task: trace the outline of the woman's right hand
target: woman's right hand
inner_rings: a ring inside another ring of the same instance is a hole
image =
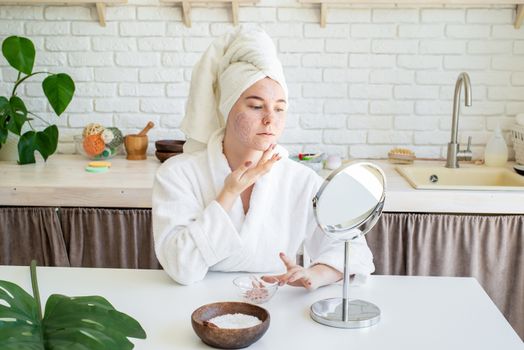
[[[226,209],[230,209],[238,196],[256,182],[260,177],[269,172],[275,163],[281,159],[278,153],[273,155],[273,151],[276,145],[271,145],[262,155],[256,166],[252,167],[252,162],[248,161],[236,169],[227,176],[224,182],[224,186],[216,200]]]

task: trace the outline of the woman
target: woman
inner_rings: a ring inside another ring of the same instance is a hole
[[[262,30],[241,28],[215,40],[194,68],[186,113],[182,128],[188,138],[182,155],[168,159],[157,172],[153,196],[153,227],[157,257],[167,273],[179,283],[189,284],[203,279],[208,271],[236,271],[269,272],[287,269],[282,275],[264,276],[264,280],[305,287],[310,290],[341,280],[343,268],[343,244],[329,239],[316,227],[311,200],[323,181],[314,171],[286,158],[287,152],[276,143],[284,128],[288,103],[287,89],[281,66],[271,39]],[[374,271],[371,252],[363,238],[354,242],[350,270],[352,274],[367,275]],[[303,244],[313,263],[306,268],[295,264],[295,256]]]

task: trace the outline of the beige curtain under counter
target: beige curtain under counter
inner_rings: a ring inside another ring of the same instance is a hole
[[[39,266],[70,266],[65,243],[57,213],[55,208],[43,207],[0,207],[0,265],[29,265],[34,258]]]
[[[524,215],[467,215],[433,214],[385,213],[374,228],[366,237],[375,257],[376,274],[386,274],[440,276],[475,277],[520,336],[524,340]]]
[[[154,251],[154,243],[151,224],[151,209],[111,209],[89,208],[60,208],[60,219],[71,265],[77,267],[135,268],[154,269],[161,268]]]

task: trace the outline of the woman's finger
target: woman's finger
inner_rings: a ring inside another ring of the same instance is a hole
[[[309,275],[306,274],[300,281],[301,282],[302,282],[303,287],[307,289],[312,289],[313,287],[312,281]]]
[[[288,270],[293,268],[293,267],[297,266],[297,264],[289,259],[285,254],[286,253],[281,252],[279,255],[279,256],[283,262],[285,266]]]
[[[275,283],[279,282],[280,277],[284,275],[276,275],[274,276],[262,276],[261,279],[266,282],[269,283]]]
[[[241,176],[251,167],[252,163],[252,161],[246,161],[236,169],[233,173],[235,173]]]
[[[279,281],[279,285],[283,285],[288,283],[291,276],[299,270],[303,268],[302,267],[297,265],[297,266],[290,268],[286,274],[280,276]]]
[[[271,144],[263,153],[258,163],[257,162],[257,166],[263,164],[271,158],[276,145],[277,144]]]
[[[282,158],[278,154],[272,156],[272,158],[263,164],[259,163],[256,167],[253,167],[247,170],[240,178],[247,183],[253,184],[261,176],[269,172],[274,164]]]
[[[257,168],[261,167],[260,168],[261,170],[260,171],[262,175],[270,171],[271,169],[275,164],[277,162],[281,159],[281,156],[277,153],[278,154],[274,154],[267,162],[262,165],[258,165]]]
[[[272,154],[271,157],[263,161],[262,160],[258,162],[256,166],[251,169],[250,170],[260,176],[268,172],[278,160],[282,159],[281,158],[278,153],[276,154]]]
[[[288,281],[288,283],[292,283],[298,281],[296,280],[302,279],[306,277],[305,269],[301,269],[299,270],[298,270],[289,276]]]
[[[299,287],[303,287],[309,290],[314,289],[312,281],[310,277],[305,269],[302,269],[302,270],[296,273],[290,277],[287,283],[289,285]]]

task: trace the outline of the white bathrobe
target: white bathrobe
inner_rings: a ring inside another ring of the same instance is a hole
[[[229,214],[215,200],[223,187],[225,178],[232,172],[222,151],[223,128],[211,135],[207,149],[191,154],[183,154],[169,159],[158,169],[153,192],[153,227],[156,254],[165,271],[176,281],[182,284],[190,284],[203,279],[208,271],[241,271],[273,273],[286,271],[278,252],[283,252],[293,260],[303,245],[312,262],[327,264],[343,272],[344,243],[330,240],[317,226],[313,213],[312,200],[323,181],[314,171],[287,158],[283,158],[274,165],[270,172],[261,177],[254,186],[248,211],[245,215],[240,197],[235,202]],[[371,253],[363,237],[352,242],[350,265],[350,274],[367,275],[374,271]]]

